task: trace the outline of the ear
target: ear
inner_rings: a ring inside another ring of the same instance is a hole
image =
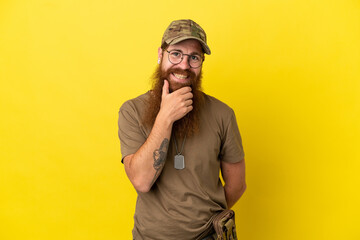
[[[159,47],[158,50],[158,59],[162,59],[163,51],[161,47]]]

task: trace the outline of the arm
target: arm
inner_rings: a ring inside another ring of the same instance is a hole
[[[192,110],[192,95],[190,87],[181,88],[169,94],[169,84],[166,79],[164,82],[162,98],[160,110],[157,116],[153,127],[145,143],[133,154],[129,155],[124,158],[124,163],[126,174],[135,188],[137,190],[141,192],[148,192],[160,174],[164,166],[166,158],[173,123],[184,116]]]
[[[245,173],[245,161],[243,158],[243,160],[237,163],[229,163],[222,161],[221,162],[221,172],[225,183],[224,187],[225,191],[225,195],[227,203],[229,209],[238,201],[245,191],[246,190]]]

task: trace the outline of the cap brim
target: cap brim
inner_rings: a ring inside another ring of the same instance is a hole
[[[184,37],[179,37],[174,39],[170,39],[166,41],[167,44],[172,45],[188,39],[194,39],[199,41],[200,42],[205,53],[209,55],[211,54],[211,51],[207,44],[202,40],[200,38],[189,36],[182,36]]]

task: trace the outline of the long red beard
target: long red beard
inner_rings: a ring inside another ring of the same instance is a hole
[[[186,71],[187,74],[190,75],[190,82],[185,84],[174,83],[169,81],[169,76],[171,72],[180,73],[184,73],[184,71],[180,69],[171,69],[167,71],[163,72],[159,64],[152,77],[153,81],[153,85],[147,107],[144,115],[143,122],[146,126],[152,128],[155,121],[157,115],[160,109],[162,92],[164,81],[166,79],[168,80],[170,85],[169,87],[171,92],[175,91],[180,88],[185,86],[189,86],[192,88],[193,98],[193,110],[186,115],[182,118],[176,121],[173,126],[173,132],[177,137],[182,138],[185,136],[188,138],[192,136],[199,131],[199,116],[200,110],[204,100],[204,96],[201,90],[201,86],[202,72],[195,78],[195,74],[190,71]]]

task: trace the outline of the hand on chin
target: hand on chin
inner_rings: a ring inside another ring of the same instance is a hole
[[[173,74],[171,73],[169,78],[170,90],[172,92],[177,90],[183,87],[190,86],[191,86],[191,81],[188,76],[186,79],[178,78]]]

